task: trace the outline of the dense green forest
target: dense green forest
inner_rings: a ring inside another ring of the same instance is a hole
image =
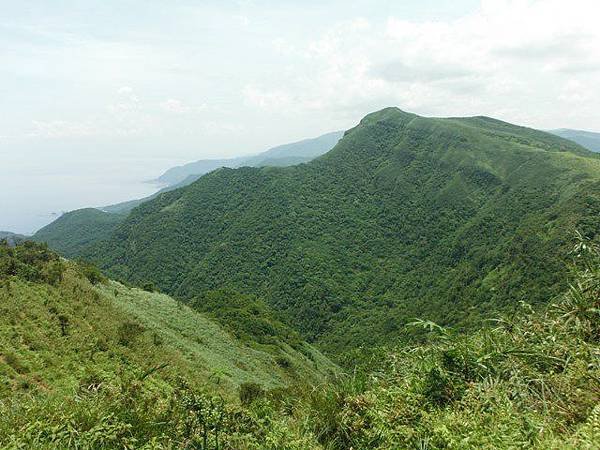
[[[537,313],[523,301],[515,315],[499,317],[477,332],[463,334],[422,319],[406,325],[423,331],[426,342],[419,345],[386,346],[375,349],[357,349],[348,356],[354,369],[343,373],[306,344],[279,342],[278,351],[286,349],[287,362],[273,361],[274,353],[242,345],[200,314],[163,295],[130,288],[106,279],[93,265],[64,261],[41,244],[25,243],[13,248],[0,245],[0,304],[2,308],[0,332],[0,445],[5,448],[265,449],[473,449],[486,448],[595,449],[600,441],[600,253],[594,243],[581,238],[566,259],[576,262],[569,267],[569,289]],[[300,345],[302,349],[292,355],[291,347]],[[217,295],[211,299],[216,306],[222,299]],[[283,384],[280,373],[288,373]]]
[[[418,317],[463,330],[477,326],[494,312],[516,312],[521,299],[538,306],[566,288],[564,254],[576,228],[592,239],[600,230],[600,158],[576,144],[546,133],[483,117],[437,119],[418,116],[390,108],[368,115],[327,154],[307,164],[283,168],[221,169],[204,176],[186,188],[165,193],[139,206],[104,239],[82,249],[77,254],[96,261],[110,276],[139,284],[148,283],[203,310],[209,309],[215,294],[224,289],[232,295],[251,296],[308,339],[335,356],[359,346],[381,345],[416,335],[404,325]]]

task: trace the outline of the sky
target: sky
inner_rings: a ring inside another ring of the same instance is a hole
[[[353,126],[366,114],[389,105],[428,116],[486,115],[539,129],[574,128],[600,132],[600,2],[593,0],[418,0],[323,1],[309,0],[173,1],[143,0],[31,0],[24,2],[0,0],[0,229],[29,233],[50,222],[62,212],[88,206],[100,206],[147,195],[157,188],[147,182],[171,166],[194,160],[256,153],[269,147]]]

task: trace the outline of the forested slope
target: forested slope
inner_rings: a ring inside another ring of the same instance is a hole
[[[256,295],[302,333],[332,352],[389,342],[407,335],[405,324],[416,316],[462,327],[478,323],[496,310],[512,310],[525,295],[532,304],[542,303],[565,288],[563,254],[574,228],[595,237],[600,228],[600,159],[576,144],[553,135],[484,117],[439,119],[421,117],[390,108],[368,115],[327,154],[307,164],[285,168],[261,168],[221,169],[200,178],[188,187],[164,194],[138,207],[107,239],[86,253],[114,276],[136,282],[152,281],[163,290],[202,308],[217,289]]]

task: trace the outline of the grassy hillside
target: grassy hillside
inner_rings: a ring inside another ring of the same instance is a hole
[[[490,327],[465,335],[421,319],[407,326],[424,330],[427,342],[420,345],[359,349],[349,355],[354,369],[312,385],[300,376],[288,388],[267,390],[246,382],[239,389],[240,404],[231,394],[232,386],[217,377],[204,379],[204,358],[222,362],[230,356],[223,344],[238,346],[203,318],[189,326],[195,314],[164,296],[129,289],[115,283],[102,284],[101,275],[90,267],[63,262],[43,248],[27,244],[12,251],[3,246],[0,260],[2,320],[0,346],[0,443],[3,448],[83,448],[220,449],[355,450],[413,448],[436,449],[524,448],[547,449],[596,449],[600,440],[600,368],[598,361],[600,334],[600,256],[595,244],[582,239],[570,256],[578,264],[570,270],[568,291],[556,299],[542,312],[534,313],[529,305],[522,303],[516,315],[495,319]]]
[[[38,242],[45,242],[52,248],[67,257],[72,257],[78,254],[84,248],[95,242],[107,238],[120,222],[124,221],[125,215],[108,213],[94,208],[85,208],[65,213],[53,222],[37,231],[31,239]]]
[[[168,293],[201,306],[216,288],[256,295],[307,337],[334,353],[361,345],[376,345],[407,337],[406,323],[418,316],[448,325],[471,326],[495,311],[511,311],[526,294],[532,304],[542,303],[565,288],[563,256],[566,243],[575,227],[591,237],[597,235],[600,227],[600,160],[580,146],[550,134],[483,117],[439,119],[421,117],[391,108],[366,116],[357,127],[349,131],[331,152],[307,164],[285,168],[261,168],[221,169],[202,177],[186,188],[171,192],[138,207],[114,232],[109,239],[88,253],[114,276],[138,282],[152,281]]]
[[[582,146],[592,151],[596,152],[600,152],[600,133],[596,133],[587,131],[567,129],[558,129],[549,131],[554,134],[570,140],[577,143]]]
[[[243,342],[205,316],[164,295],[128,287],[106,279],[93,267],[63,260],[42,245],[28,242],[13,248],[0,246],[0,410],[0,445],[7,446],[7,439],[25,438],[43,441],[52,433],[52,422],[62,415],[66,426],[91,427],[105,425],[110,429],[113,420],[133,420],[128,414],[156,414],[152,420],[157,421],[171,395],[220,395],[233,404],[238,403],[239,391],[246,386],[267,389],[282,387],[294,382],[318,383],[337,370],[335,366],[290,330],[280,329],[284,335],[271,334],[265,342]],[[129,413],[126,401],[129,394],[138,402]],[[141,438],[149,440],[155,434],[142,434]],[[152,406],[146,404],[152,398],[158,403]],[[68,412],[73,414],[73,423],[69,423]],[[135,394],[122,389],[136,389]],[[127,428],[120,431],[129,436]],[[111,411],[122,417],[110,416]]]

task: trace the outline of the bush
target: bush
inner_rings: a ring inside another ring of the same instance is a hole
[[[128,321],[121,324],[118,330],[118,344],[125,346],[129,346],[133,344],[141,334],[145,331],[144,327],[136,322]]]
[[[79,260],[78,263],[79,268],[81,272],[90,283],[93,284],[103,283],[107,281],[107,279],[98,268],[94,265],[88,262]]]
[[[241,404],[246,406],[251,404],[256,400],[264,396],[265,392],[263,388],[259,384],[252,382],[245,382],[240,385],[239,392],[239,396]]]

